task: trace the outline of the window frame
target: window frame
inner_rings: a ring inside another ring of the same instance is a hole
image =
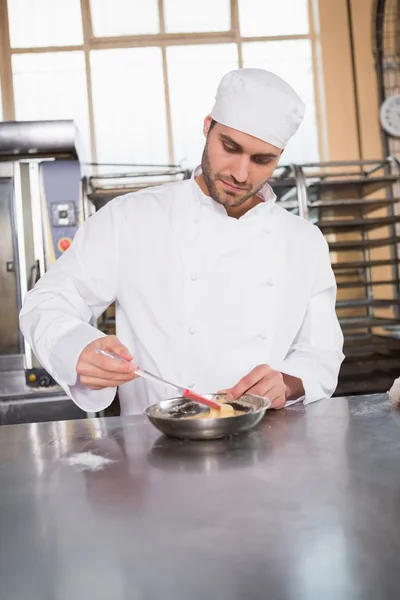
[[[15,120],[12,64],[12,54],[26,54],[80,50],[84,52],[85,60],[89,117],[90,145],[93,163],[97,162],[96,142],[90,60],[91,50],[156,46],[161,48],[167,127],[169,164],[175,164],[171,111],[171,104],[169,90],[166,47],[174,45],[190,45],[228,43],[236,43],[239,69],[243,67],[242,44],[248,42],[296,40],[306,39],[311,41],[314,82],[314,93],[317,119],[319,152],[322,160],[324,156],[325,142],[319,116],[323,113],[321,87],[322,82],[318,66],[319,52],[319,40],[316,31],[314,0],[308,0],[309,34],[247,37],[242,36],[240,32],[238,0],[231,0],[231,26],[229,31],[185,33],[166,33],[164,18],[164,0],[158,0],[160,33],[147,35],[127,35],[115,37],[95,37],[93,33],[90,0],[80,0],[81,6],[83,33],[83,44],[70,46],[24,48],[11,48],[9,32],[7,0],[0,0],[0,77],[2,84],[1,90],[4,120]]]

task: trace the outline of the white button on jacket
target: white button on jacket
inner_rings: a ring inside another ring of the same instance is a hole
[[[27,295],[20,316],[21,329],[39,360],[78,405],[88,412],[102,410],[112,402],[116,389],[92,391],[77,380],[76,365],[80,354],[86,345],[102,335],[92,324],[112,302],[116,301],[116,334],[133,355],[136,364],[180,385],[193,380],[199,393],[212,393],[230,387],[257,365],[266,363],[277,370],[302,378],[307,403],[332,395],[341,363],[343,338],[335,313],[336,286],[325,239],[315,226],[276,205],[274,193],[267,183],[259,193],[265,200],[239,219],[230,218],[223,207],[204,194],[193,179],[149,189],[116,198],[85,222],[76,235],[72,245]],[[170,390],[140,378],[119,387],[122,414],[140,413],[146,405],[171,396]],[[190,276],[196,273],[196,286]]]

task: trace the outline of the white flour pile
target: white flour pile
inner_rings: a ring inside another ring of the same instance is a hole
[[[63,460],[69,465],[77,468],[80,470],[85,470],[96,471],[102,469],[106,466],[116,461],[90,452],[83,452],[81,453],[77,453],[66,458]]]

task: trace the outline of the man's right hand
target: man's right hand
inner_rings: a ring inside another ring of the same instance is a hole
[[[80,383],[86,385],[92,390],[100,390],[109,387],[115,387],[132,380],[138,376],[133,373],[138,367],[131,362],[133,358],[125,346],[123,346],[116,336],[110,335],[95,340],[86,346],[80,355],[76,368],[79,377]],[[96,349],[102,349],[116,354],[127,361],[120,361],[116,359],[109,358],[96,352]]]

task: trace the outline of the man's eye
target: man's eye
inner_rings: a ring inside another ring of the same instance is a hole
[[[254,157],[253,162],[259,165],[265,165],[271,162],[271,159],[267,158],[268,159],[255,158]]]
[[[230,147],[224,144],[223,145],[224,150],[230,153],[236,153],[237,151],[237,149],[233,147]]]

